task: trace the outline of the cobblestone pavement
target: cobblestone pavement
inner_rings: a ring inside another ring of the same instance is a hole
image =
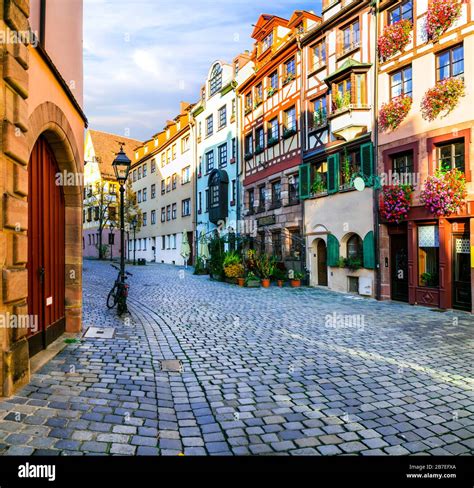
[[[70,345],[40,371],[15,397],[0,402],[0,454],[126,455],[277,454],[308,455],[354,454],[371,455],[431,454],[448,455],[474,455],[474,405],[473,401],[474,319],[468,314],[453,312],[442,313],[428,309],[345,296],[318,289],[242,289],[166,265],[152,265],[134,270],[130,300],[132,319],[121,320],[104,308],[105,298],[116,272],[105,263],[86,262],[84,281],[84,326],[115,327],[114,339],[85,339]],[[161,371],[162,359],[182,360],[183,372]]]

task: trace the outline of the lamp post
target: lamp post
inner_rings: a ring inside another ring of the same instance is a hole
[[[134,242],[134,247],[133,264],[135,267],[136,263],[136,231],[138,223],[138,221],[137,216],[134,216],[132,221],[131,224],[133,230]]]
[[[114,232],[115,226],[113,222],[111,222],[109,226],[110,233],[109,234],[110,255],[110,260],[113,261],[113,248],[115,240],[114,237]]]
[[[120,142],[120,150],[112,164],[113,166],[116,178],[120,186],[120,249],[121,254],[120,267],[120,276],[122,285],[125,285],[125,228],[125,204],[124,200],[125,190],[125,186],[130,170],[131,162],[123,150],[124,143]],[[122,312],[127,312],[126,300],[124,300]]]

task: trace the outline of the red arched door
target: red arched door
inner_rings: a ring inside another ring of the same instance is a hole
[[[28,308],[30,317],[35,315],[38,328],[36,332],[31,331],[29,337],[30,357],[45,348],[65,331],[65,209],[63,189],[58,183],[57,177],[59,170],[55,157],[48,143],[44,137],[40,137],[34,147],[29,163],[29,188],[28,269]]]

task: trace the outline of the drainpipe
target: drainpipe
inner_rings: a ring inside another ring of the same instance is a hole
[[[194,224],[195,232],[194,230],[195,237],[193,245],[195,249],[194,256],[195,265],[199,256],[199,233],[197,225],[198,217],[198,209],[197,192],[198,180],[197,176],[198,162],[199,161],[197,151],[197,138],[195,133],[196,123],[194,117],[190,113],[191,117],[189,122],[190,128],[190,133],[194,148],[193,149],[194,153],[193,158],[195,162],[194,167],[194,183],[193,187],[194,217]]]
[[[378,126],[378,102],[379,82],[378,75],[379,65],[377,43],[379,24],[379,4],[380,0],[375,0],[375,18],[374,69],[374,92],[373,115],[373,125],[372,129],[373,133],[375,174],[378,176],[378,151],[379,147]],[[381,279],[380,256],[380,236],[379,201],[379,190],[374,187],[373,192],[373,207],[374,229],[375,264],[376,296],[377,301],[381,299]]]
[[[236,239],[237,240],[236,245],[238,246],[237,242],[239,241],[241,225],[240,219],[241,217],[241,193],[240,170],[240,134],[239,130],[240,124],[239,125],[240,120],[239,99],[237,92],[237,82],[236,80],[234,91],[233,89],[235,100],[235,138],[236,144],[235,153],[236,159],[235,163],[236,167],[235,169],[236,175],[236,227],[235,231]]]
[[[304,50],[302,46],[301,37],[297,37],[297,45],[300,52],[300,64],[301,68],[300,77],[300,144],[301,155],[300,166],[303,162],[303,152],[306,148],[306,138],[307,134],[306,129],[306,122],[305,113],[306,109],[304,97],[305,90],[304,89],[304,85],[306,78],[306,59],[304,55]],[[307,272],[307,244],[305,220],[305,200],[300,199],[302,222],[302,234],[304,241],[302,248],[301,256],[302,272]],[[303,182],[299,181],[299,187]],[[312,281],[308,277],[309,282]]]

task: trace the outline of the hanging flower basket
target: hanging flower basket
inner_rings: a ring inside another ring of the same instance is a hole
[[[379,59],[382,61],[389,59],[390,57],[403,50],[410,40],[412,28],[412,23],[406,19],[402,19],[402,20],[386,26],[382,35],[379,37],[377,42]]]
[[[431,4],[429,5],[426,18],[426,33],[429,41],[436,42],[453,24],[457,20],[461,14],[461,2],[458,0],[433,0]]]
[[[394,185],[390,186],[383,186],[382,193],[380,199],[380,212],[381,216],[385,221],[398,224],[407,219],[412,197],[413,189],[412,185]]]
[[[407,95],[402,95],[381,106],[379,113],[379,121],[380,129],[384,132],[397,129],[400,124],[408,114],[412,105],[412,98]]]
[[[428,177],[420,196],[420,200],[431,213],[437,217],[446,217],[459,212],[464,205],[467,194],[465,176],[457,168],[447,171],[443,170],[439,170],[433,175]]]
[[[421,103],[422,115],[425,120],[432,121],[442,114],[443,117],[447,116],[458,105],[459,99],[465,95],[465,88],[464,81],[459,78],[448,78],[439,82],[432,88],[427,91],[424,96]]]

